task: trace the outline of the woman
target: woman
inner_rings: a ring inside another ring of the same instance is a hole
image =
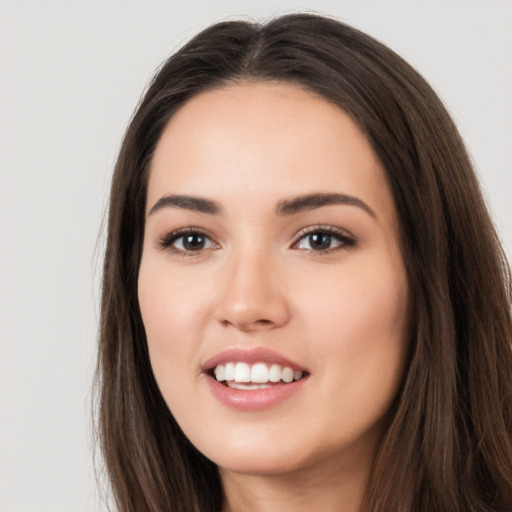
[[[369,37],[334,20],[310,15],[289,15],[261,25],[239,22],[220,23],[202,32],[167,61],[149,87],[125,135],[112,183],[102,299],[99,372],[101,382],[100,431],[102,446],[117,505],[121,511],[159,510],[210,511],[250,510],[441,511],[512,511],[512,332],[509,271],[461,139],[439,99],[421,77],[397,55]]]

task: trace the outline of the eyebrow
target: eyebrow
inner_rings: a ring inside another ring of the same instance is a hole
[[[296,197],[291,199],[280,201],[277,205],[275,210],[278,215],[283,216],[293,215],[304,211],[311,210],[331,205],[346,205],[359,207],[373,218],[377,218],[376,214],[367,204],[357,197],[338,193],[316,193]],[[149,216],[165,208],[176,208],[188,210],[211,215],[217,215],[223,212],[219,203],[209,199],[194,196],[173,194],[161,197],[150,210]]]
[[[281,216],[288,215],[292,215],[304,211],[319,208],[326,206],[339,204],[353,206],[360,208],[374,218],[378,218],[375,213],[365,202],[356,197],[344,194],[334,193],[315,193],[296,197],[292,199],[280,201],[276,208],[276,213]]]
[[[222,209],[218,203],[212,200],[203,198],[185,195],[167,195],[160,198],[150,210],[149,216],[162,209],[171,207],[189,210],[212,215],[217,215],[221,213]]]

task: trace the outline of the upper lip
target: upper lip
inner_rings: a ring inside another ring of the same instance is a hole
[[[206,373],[220,364],[225,364],[229,362],[244,362],[250,364],[261,362],[272,364],[278,364],[284,367],[288,367],[305,372],[309,371],[301,365],[289,359],[270,349],[262,347],[252,348],[247,348],[233,347],[222,351],[209,359],[202,365],[202,370]]]

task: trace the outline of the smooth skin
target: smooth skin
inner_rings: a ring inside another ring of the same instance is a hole
[[[410,302],[408,282],[400,246],[397,215],[383,169],[365,137],[344,110],[294,85],[268,82],[245,82],[202,93],[188,101],[171,119],[156,148],[149,176],[145,233],[138,292],[153,371],[166,403],[190,441],[219,467],[225,493],[224,511],[298,512],[316,510],[358,512],[373,459],[388,422],[388,413],[401,385],[409,344]],[[306,368],[309,376],[298,392],[276,405],[260,411],[241,411],[220,403],[211,393],[202,367],[209,358],[230,347],[270,349]],[[200,202],[173,204],[159,200],[172,194],[208,200],[205,208]],[[295,199],[314,194],[322,195],[321,203],[287,209],[282,206],[301,203]],[[341,202],[324,199],[333,193],[351,198]]]

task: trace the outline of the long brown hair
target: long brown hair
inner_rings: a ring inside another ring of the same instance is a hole
[[[365,509],[374,512],[475,512],[512,510],[512,334],[510,273],[462,140],[441,102],[423,78],[391,50],[370,37],[338,21],[313,15],[298,14],[281,17],[262,25],[245,22],[221,22],[201,32],[161,67],[145,94],[127,130],[113,176],[103,277],[98,373],[99,399],[99,436],[117,507],[122,511],[220,511],[223,494],[216,466],[192,446],[175,422],[162,397],[152,374],[137,296],[137,280],[142,248],[148,170],[155,147],[169,119],[188,99],[202,91],[245,80],[292,82],[346,110],[366,135],[386,171],[400,221],[401,235],[414,309],[414,333],[404,383],[396,399],[389,428],[377,454],[365,498]]]

